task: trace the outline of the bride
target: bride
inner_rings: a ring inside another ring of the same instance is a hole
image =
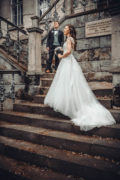
[[[58,55],[58,56],[61,60],[54,78],[52,83],[46,96],[44,102],[44,104],[48,105],[51,107],[55,109],[53,110],[60,112],[65,115],[71,118],[71,120],[75,125],[80,126],[80,129],[86,131],[90,130],[96,127],[111,125],[115,123],[114,119],[108,110],[99,103],[89,86],[85,78],[80,66],[74,57],[72,53],[74,49],[76,44],[75,39],[76,34],[75,29],[72,25],[66,25],[64,29],[64,34],[66,37],[66,42],[65,42],[63,47],[64,51],[63,55],[59,54]]]

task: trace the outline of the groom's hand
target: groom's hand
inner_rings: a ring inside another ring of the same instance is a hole
[[[48,50],[46,51],[49,51],[49,47],[45,48]]]

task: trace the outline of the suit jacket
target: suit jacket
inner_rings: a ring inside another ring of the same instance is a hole
[[[51,50],[53,48],[54,36],[54,30],[50,30],[52,31],[49,31],[47,39],[47,43],[46,47],[49,47]],[[64,40],[64,35],[62,31],[60,30],[58,30],[58,39],[60,46],[63,46]]]

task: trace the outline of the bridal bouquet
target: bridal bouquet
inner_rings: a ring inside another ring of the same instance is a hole
[[[63,49],[60,45],[59,47],[55,48],[55,55],[59,56],[57,55],[59,54],[63,55]]]

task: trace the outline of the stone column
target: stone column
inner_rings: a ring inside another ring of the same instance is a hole
[[[72,8],[73,0],[65,0],[65,15],[67,16],[71,15],[72,11]]]
[[[119,83],[120,83],[120,15],[115,15],[117,16],[113,16],[112,19],[112,57],[111,66],[111,70],[113,73],[113,82],[114,86]]]
[[[38,25],[38,20],[39,18],[35,16],[35,17],[30,18],[32,19],[32,27],[27,29],[29,33],[29,42],[28,46],[29,50],[28,59],[28,74],[30,75],[34,75],[41,74],[42,72],[41,57],[41,36],[43,32],[44,31],[40,29]]]
[[[118,16],[113,16],[112,19],[112,66],[113,68],[117,68],[118,70],[118,66],[120,71],[120,15],[116,15]]]

